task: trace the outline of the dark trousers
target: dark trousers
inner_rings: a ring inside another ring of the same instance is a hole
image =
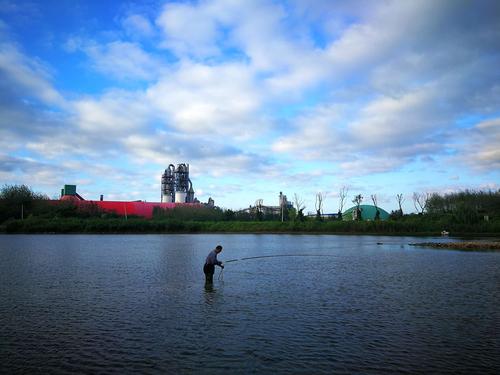
[[[213,265],[205,264],[203,268],[203,272],[205,273],[205,283],[208,284],[212,284],[213,282],[213,277],[215,270],[215,266]]]

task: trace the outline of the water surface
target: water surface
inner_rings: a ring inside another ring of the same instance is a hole
[[[376,374],[399,373],[498,373],[500,369],[500,253],[471,253],[448,250],[434,250],[409,247],[407,243],[422,242],[422,238],[362,236],[305,235],[16,235],[0,237],[0,359],[3,373],[78,373],[351,373]],[[230,260],[222,274],[217,270],[213,288],[204,288],[201,268],[206,254],[219,242],[225,247],[219,259]]]

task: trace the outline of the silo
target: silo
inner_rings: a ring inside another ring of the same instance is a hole
[[[173,202],[175,197],[175,175],[174,177],[175,166],[171,163],[164,172],[162,176],[161,183],[161,203],[168,202]]]
[[[187,193],[189,188],[189,164],[187,164],[181,163],[183,164],[178,164],[176,169],[175,172],[175,191],[181,191]]]
[[[189,178],[189,189],[187,195],[186,202],[189,203],[193,203],[194,201],[194,190],[192,186],[191,180]]]
[[[176,191],[175,194],[175,203],[186,203],[186,201],[187,193],[182,191]]]
[[[194,192],[191,181],[189,177],[189,164],[181,163],[176,167],[172,164],[170,164],[163,174],[161,181],[161,202],[190,203],[194,202]]]

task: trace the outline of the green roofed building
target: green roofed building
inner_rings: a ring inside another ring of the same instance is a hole
[[[77,194],[76,191],[76,185],[70,185],[66,184],[62,190],[61,188],[61,196],[70,195],[68,196],[73,196]]]
[[[361,216],[362,220],[374,220],[376,215],[377,208],[372,205],[360,205],[361,212]],[[344,212],[342,215],[343,220],[354,220],[353,215],[357,209],[355,205]],[[389,217],[389,213],[382,208],[378,207],[380,214],[380,220],[387,220]]]

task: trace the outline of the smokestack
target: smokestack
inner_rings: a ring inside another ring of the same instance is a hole
[[[103,196],[101,193],[100,197],[100,201],[103,201]]]

